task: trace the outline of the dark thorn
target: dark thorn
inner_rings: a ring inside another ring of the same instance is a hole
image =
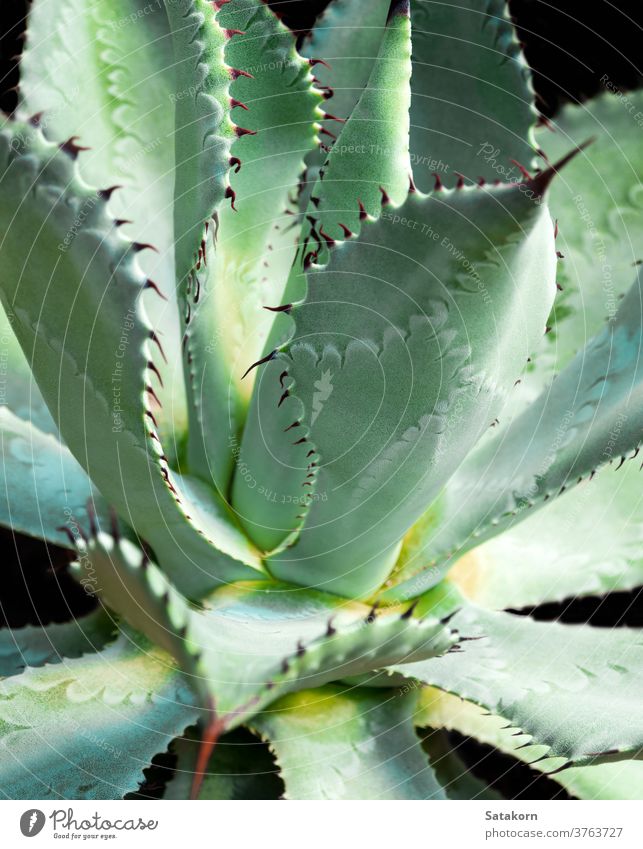
[[[59,147],[62,151],[69,155],[74,161],[80,152],[89,150],[92,148],[80,146],[75,143],[75,140],[79,138],[78,136],[71,136],[68,140],[60,144]]]
[[[365,619],[365,624],[372,624],[376,620],[379,604],[377,601],[372,607],[369,612]]]
[[[284,378],[288,376],[288,372],[289,371],[285,370],[280,374],[279,379],[280,385],[283,389],[284,384],[283,383]]]
[[[55,529],[66,534],[72,544],[76,549],[77,545],[77,539],[73,533],[70,527],[66,526],[60,526]]]
[[[337,140],[337,135],[333,133],[324,126],[320,126],[320,133],[328,136],[334,140],[334,141]]]
[[[236,211],[235,203],[236,197],[236,193],[231,186],[227,186],[225,193],[225,198],[231,200],[231,205],[232,209]]]
[[[278,351],[274,350],[266,356],[257,361],[250,366],[243,375],[241,379],[244,379],[253,369],[276,358],[277,352]]]
[[[106,189],[102,189],[98,191],[98,195],[101,199],[105,201],[109,201],[113,193],[117,190],[123,187],[120,185],[114,185]]]
[[[158,423],[154,415],[150,410],[146,410],[145,413],[146,416],[151,419],[155,427],[158,427]]]
[[[253,131],[249,129],[237,126],[236,125],[234,130],[236,135],[240,138],[244,136],[249,135],[253,136],[257,134],[257,131]]]
[[[161,373],[157,367],[152,360],[147,360],[147,368],[154,373],[159,381],[161,387],[163,388],[164,384]]]
[[[238,173],[240,169],[242,164],[240,159],[237,157],[231,157],[229,160],[229,165],[233,168],[235,173]]]
[[[400,616],[400,620],[407,620],[411,618],[415,609],[419,603],[419,599],[415,599],[406,611]]]
[[[254,79],[253,75],[245,71],[238,69],[230,69],[230,74],[233,80],[237,80],[240,76],[252,79]]]
[[[288,398],[290,394],[288,389],[286,389],[283,393],[277,405],[278,408],[280,408],[283,402]]]
[[[443,185],[441,179],[441,178],[438,172],[433,172],[434,182],[434,191],[440,191],[443,189]]]
[[[289,313],[292,309],[293,304],[289,303],[281,306],[274,307],[264,306],[263,308],[269,311],[276,312],[282,312]]]
[[[135,241],[131,243],[131,249],[137,253],[148,249],[158,253],[158,251],[156,247],[148,243],[142,243]]]
[[[367,219],[368,215],[364,206],[361,200],[358,199],[359,213],[359,217],[360,221],[363,221]]]
[[[292,443],[294,446],[307,442],[307,437],[303,437],[296,441],[297,442]]]
[[[235,108],[238,107],[248,111],[249,107],[244,103],[234,98],[230,98],[230,104],[231,108]]]
[[[296,421],[292,423],[292,424],[285,428],[283,432],[287,432],[293,429],[301,426],[301,422],[300,421]]]
[[[544,170],[534,177],[526,181],[523,185],[528,185],[538,196],[542,197],[553,179],[560,170],[589,145],[594,142],[595,138],[590,138],[563,157],[558,162]]]
[[[332,623],[332,618],[328,620],[328,621],[326,633],[326,637],[330,637],[334,636],[337,632]]]
[[[463,175],[459,172],[454,172],[458,178],[456,185],[456,189],[461,189],[463,188],[465,184],[465,180],[464,175]]]
[[[311,196],[310,200],[316,208],[318,208],[320,203],[320,199],[319,197]]]
[[[36,127],[40,126],[41,119],[44,113],[41,111],[36,113],[29,118],[29,122],[32,126]]]
[[[325,60],[317,58],[309,58],[308,61],[309,67],[313,67],[320,64],[330,70],[332,68]]]
[[[309,269],[318,256],[318,251],[311,251],[306,254],[303,262],[303,266],[305,270]]]
[[[245,31],[243,31],[236,29],[225,29],[225,33],[227,38],[229,39],[236,35],[246,35]]]
[[[412,193],[417,193],[417,188],[414,182],[413,177],[411,174],[409,177],[409,192]]]
[[[161,343],[155,331],[151,330],[149,334],[149,337],[157,346],[165,363],[168,362],[163,348]]]
[[[168,299],[162,292],[154,281],[148,278],[145,283],[144,286],[145,289],[153,289],[163,300],[168,301]]]
[[[615,471],[618,471],[623,465],[625,461],[625,456],[621,456],[620,461],[618,465],[615,469]]]
[[[297,657],[301,657],[304,656],[305,652],[305,648],[302,642],[303,641],[298,641],[297,646],[296,653]]]
[[[391,201],[389,196],[386,190],[382,186],[378,186],[382,196],[381,201],[382,206],[390,205]]]
[[[287,674],[290,668],[290,665],[287,659],[284,659],[281,666],[281,670],[283,674]]]
[[[157,403],[159,407],[162,406],[160,401],[157,396],[152,387],[148,385],[146,385],[145,390],[148,395]]]
[[[344,234],[347,239],[351,238],[353,235],[352,231],[344,224],[340,222],[339,225],[342,229]]]
[[[126,224],[130,224],[134,223],[130,220],[126,219],[115,219],[114,222],[115,226],[118,227],[122,226]]]
[[[331,237],[324,231],[322,226],[320,224],[319,232],[320,236],[324,239],[328,248],[331,249],[336,245],[336,240]]]

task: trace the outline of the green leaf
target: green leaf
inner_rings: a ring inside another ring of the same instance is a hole
[[[32,375],[29,363],[16,338],[12,328],[11,316],[0,305],[0,340],[1,350],[0,371],[3,391],[0,395],[0,406],[7,406],[12,413],[46,433],[58,436],[58,431]]]
[[[326,267],[312,267],[307,273],[308,295],[291,309],[295,327],[290,341],[280,348],[258,378],[255,405],[244,436],[232,502],[257,545],[268,548],[305,519],[304,529],[268,558],[271,574],[288,582],[316,586],[350,597],[366,597],[384,583],[393,566],[402,537],[436,495],[497,414],[528,357],[542,335],[554,292],[553,229],[547,210],[530,183],[517,186],[474,187],[423,195],[413,192],[401,207],[387,206],[380,220],[365,222],[359,237],[336,245]],[[243,475],[244,468],[251,472],[250,482]]]
[[[234,0],[220,9],[217,23],[232,36],[225,47],[225,62],[240,73],[230,84],[231,117],[237,133],[229,151],[234,166],[229,176],[230,200],[218,210],[211,238],[207,238],[188,282],[184,347],[190,381],[193,418],[189,447],[190,465],[197,473],[213,477],[221,494],[227,494],[233,466],[235,441],[241,428],[253,381],[241,381],[247,362],[260,358],[274,315],[263,307],[280,304],[297,242],[291,227],[293,202],[288,199],[304,166],[304,155],[315,145],[321,95],[313,87],[309,64],[296,53],[293,35],[261,0]]]
[[[216,20],[216,8],[205,0],[166,0],[165,4],[173,46],[175,79],[174,110],[175,125],[173,129],[175,154],[174,217],[176,277],[181,292],[180,303],[184,306],[188,293],[189,275],[200,256],[200,247],[207,232],[206,226],[224,198],[228,182],[230,146],[234,137],[234,127],[230,118],[229,89],[231,78],[230,69],[223,58],[227,35]]]
[[[73,153],[46,141],[39,130],[19,121],[7,122],[0,135],[0,181],[4,202],[0,209],[0,225],[5,234],[0,253],[0,282],[3,304],[15,315],[14,330],[31,363],[39,387],[67,445],[104,496],[152,547],[186,593],[197,596],[223,580],[255,576],[261,567],[257,556],[230,519],[226,509],[206,486],[172,472],[156,431],[154,400],[160,372],[150,364],[160,341],[148,321],[141,299],[147,281],[136,260],[141,246],[126,239],[114,225],[106,194],[87,187],[78,176]]]
[[[319,147],[309,153],[306,159],[306,170],[300,200],[300,208],[304,211],[308,205],[310,193],[316,182],[327,153],[341,130],[339,124],[350,116],[366,85],[379,52],[390,5],[390,0],[374,0],[366,5],[358,0],[333,0],[319,16],[311,32],[306,36],[300,49],[302,54],[314,62],[314,70],[317,86],[327,99],[326,109],[333,116],[323,120]]]
[[[559,223],[557,247],[565,257],[560,265],[558,282],[562,287],[549,322],[552,329],[527,381],[527,389],[538,391],[552,374],[566,366],[577,352],[602,328],[606,317],[613,317],[630,280],[632,265],[643,257],[641,239],[643,231],[643,188],[641,184],[643,157],[640,141],[641,126],[635,115],[643,113],[643,92],[629,92],[625,100],[608,93],[580,105],[567,105],[550,125],[539,132],[539,142],[550,157],[557,157],[572,146],[593,139],[593,143],[570,164],[563,177],[552,186],[550,206]]]
[[[643,747],[643,726],[638,708],[643,684],[641,659],[643,647],[640,632],[623,628],[609,630],[550,622],[538,622],[511,614],[486,611],[467,604],[451,618],[451,625],[459,630],[461,637],[473,639],[462,643],[462,649],[440,658],[413,664],[392,666],[392,670],[457,695],[503,717],[517,730],[522,730],[533,744],[544,747],[542,754],[554,760],[548,766],[552,769],[568,763],[580,765],[607,760],[627,759]]]
[[[325,263],[328,259],[328,250],[338,240],[359,232],[364,218],[369,215],[378,217],[384,204],[390,199],[401,204],[407,195],[410,182],[410,167],[408,147],[411,63],[410,58],[410,24],[407,3],[390,0],[386,25],[366,84],[317,175],[309,175],[315,182],[306,186],[299,200],[304,207],[296,254],[281,303],[282,308],[305,297],[306,271],[312,262]],[[287,316],[278,313],[263,353],[267,355],[290,335]]]
[[[421,619],[412,618],[407,610],[392,607],[379,615],[364,604],[344,601],[338,597],[272,582],[228,585],[210,596],[199,609],[189,605],[154,564],[126,539],[118,542],[101,533],[81,549],[74,575],[87,587],[91,585],[103,600],[139,631],[176,657],[184,674],[199,696],[199,704],[212,712],[212,719],[219,733],[236,727],[282,694],[400,662],[444,653],[454,642],[450,632],[432,612]]]
[[[89,525],[88,504],[104,525],[109,528],[109,512],[104,501],[93,487],[85,472],[72,455],[53,435],[43,433],[34,426],[16,416],[7,408],[0,408],[0,452],[2,459],[0,471],[0,523],[18,532],[67,548],[74,548],[73,538]]]
[[[430,0],[411,0],[413,60],[411,119],[411,156],[415,182],[421,190],[428,191],[434,184],[433,172],[437,173],[445,185],[454,186],[459,172],[471,181],[481,177],[487,180],[519,181],[522,177],[513,159],[528,169],[532,166],[535,150],[534,126],[537,118],[529,70],[521,51],[504,0],[447,0],[441,3]]]
[[[0,676],[7,677],[17,674],[26,666],[37,667],[50,663],[60,662],[102,649],[114,634],[116,624],[103,610],[98,609],[72,621],[42,625],[30,625],[20,628],[0,628]]]
[[[643,415],[643,370],[641,322],[643,274],[639,274],[615,317],[559,375],[549,388],[507,427],[469,456],[448,484],[437,529],[424,540],[425,564],[432,566],[463,553],[474,545],[498,534],[530,514],[529,508],[539,508],[550,499],[570,489],[601,466],[638,451]]]
[[[22,674],[0,682],[0,785],[5,799],[115,799],[137,789],[152,758],[197,719],[198,712],[191,702],[191,695],[167,656],[148,644],[139,650],[125,634],[101,652],[38,669],[27,669]]]
[[[415,720],[424,725],[456,731],[465,736],[470,737],[512,756],[539,771],[548,773],[548,777],[565,787],[569,793],[581,799],[591,799],[640,800],[643,796],[643,762],[636,760],[622,760],[612,763],[603,763],[579,767],[567,767],[559,771],[550,772],[556,767],[556,762],[547,756],[547,746],[530,745],[530,737],[517,731],[502,717],[488,713],[478,706],[447,693],[431,688],[423,688],[420,699],[421,709]]]
[[[272,705],[269,711],[254,718],[252,725],[270,742],[286,786],[286,798],[303,800],[336,799],[444,799],[445,795],[430,766],[413,728],[413,716],[417,703],[417,693],[400,694],[398,690],[347,689],[335,685],[286,697]]]
[[[283,795],[283,785],[267,745],[240,728],[222,736],[217,743],[208,763],[207,772],[203,779],[197,799],[202,800],[276,800]],[[175,742],[172,747],[178,757],[175,774],[165,790],[164,799],[178,800],[190,798],[195,770],[197,765],[201,742],[197,735],[192,734]]]
[[[556,499],[518,525],[491,539],[459,560],[448,575],[469,599],[491,609],[530,607],[545,603],[586,596],[601,596],[605,593],[631,590],[643,585],[643,497],[639,464],[627,463],[616,473],[613,468],[605,468],[590,481],[584,481],[574,491],[573,499]]]
[[[298,254],[299,267],[311,251],[319,258],[330,239],[345,239],[346,229],[357,234],[364,214],[379,215],[383,201],[387,196],[398,204],[402,203],[408,191],[410,175],[409,151],[408,147],[411,62],[411,29],[407,3],[392,0],[386,25],[368,81],[328,155],[312,191],[308,214],[314,220],[305,224]]]
[[[114,0],[108,4],[97,0],[63,0],[55,5],[47,0],[36,0],[30,6],[25,50],[21,60],[21,108],[27,115],[35,115],[47,138],[62,144],[70,138],[86,150],[79,159],[80,175],[89,185],[103,187],[119,184],[110,206],[114,218],[123,221],[123,231],[134,241],[153,244],[158,252],[149,251],[139,257],[142,269],[167,300],[150,291],[144,300],[168,352],[179,350],[180,340],[175,296],[172,206],[174,171],[174,104],[176,100],[173,47],[163,3],[140,0]],[[164,369],[164,386],[156,389],[163,406],[157,413],[161,434],[171,440],[180,440],[187,426],[182,369],[178,358],[172,357]],[[157,351],[153,358],[159,367],[161,359]],[[66,234],[65,245],[73,238],[73,232]]]

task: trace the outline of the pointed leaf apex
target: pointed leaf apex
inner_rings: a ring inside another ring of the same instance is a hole
[[[526,185],[540,197],[544,196],[550,184],[559,171],[564,167],[578,154],[595,141],[595,137],[592,137],[571,151],[554,164],[542,171],[536,176],[524,181],[521,185]]]

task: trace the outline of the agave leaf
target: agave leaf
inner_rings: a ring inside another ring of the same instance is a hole
[[[216,6],[204,0],[180,0],[165,3],[174,53],[175,91],[174,126],[173,130],[175,153],[174,218],[176,278],[180,289],[180,303],[185,304],[188,292],[189,276],[198,258],[208,223],[224,197],[228,183],[229,151],[234,135],[234,127],[230,119],[229,88],[231,77],[230,69],[224,59],[224,50],[228,36],[216,21]]]
[[[551,124],[539,133],[539,141],[549,156],[555,158],[562,152],[593,137],[593,142],[570,166],[552,188],[550,206],[559,226],[557,247],[565,257],[559,268],[558,282],[562,288],[549,322],[552,329],[527,381],[527,390],[538,391],[554,371],[559,371],[601,330],[606,317],[614,317],[631,275],[631,266],[642,258],[640,235],[643,231],[643,188],[641,184],[643,157],[640,141],[641,127],[635,118],[636,112],[643,113],[643,92],[631,92],[626,105],[613,95],[606,94],[581,105],[567,105]]]
[[[328,260],[328,250],[337,240],[359,232],[363,219],[369,215],[378,217],[383,206],[390,198],[401,204],[408,191],[410,176],[408,145],[411,64],[410,59],[410,22],[408,16],[408,3],[389,0],[388,17],[368,79],[340,133],[313,182],[308,184],[299,201],[306,204],[295,259],[289,275],[281,305],[282,309],[306,296],[306,272],[312,261],[323,263]],[[264,351],[265,356],[288,338],[290,330],[286,315],[278,312]]]
[[[638,451],[643,407],[642,385],[641,328],[643,274],[640,273],[614,318],[560,374],[549,388],[507,427],[469,456],[448,484],[442,503],[437,506],[438,523],[428,528],[414,563],[431,567],[429,578],[434,583],[434,566],[444,564],[482,541],[498,534],[529,515],[529,509],[543,506],[550,498],[563,493],[601,466]],[[406,598],[406,587],[403,582],[388,598]]]
[[[307,271],[307,299],[291,308],[295,326],[292,338],[263,370],[257,384],[255,418],[249,420],[240,457],[258,484],[253,487],[239,473],[233,497],[243,523],[261,548],[306,520],[300,535],[269,557],[271,573],[283,581],[318,586],[350,597],[363,597],[381,585],[392,568],[402,536],[425,509],[495,417],[542,333],[554,292],[553,230],[546,208],[529,184],[490,188],[475,187],[423,195],[413,192],[401,207],[387,206],[378,222],[365,222],[360,237],[343,242],[331,252],[328,266]],[[257,528],[256,516],[263,516],[265,528]],[[398,251],[401,238],[405,239],[404,255]],[[263,493],[277,493],[271,501]]]
[[[173,47],[163,3],[140,0],[116,0],[107,4],[98,0],[63,0],[55,5],[45,0],[36,0],[30,6],[25,50],[21,60],[21,111],[34,116],[49,140],[88,148],[79,159],[80,176],[91,186],[120,185],[110,207],[115,219],[122,221],[123,231],[134,241],[154,244],[156,252],[147,252],[139,258],[143,270],[168,300],[163,300],[150,292],[145,301],[156,327],[162,330],[167,352],[179,350],[180,340],[175,298],[172,205],[174,173],[173,104],[176,100]],[[186,413],[182,371],[179,357],[171,357],[165,368],[164,386],[156,392],[164,404],[157,417],[170,453],[170,439],[180,441],[186,429]],[[65,245],[72,240],[74,232],[66,234]]]
[[[530,607],[545,603],[586,596],[601,596],[605,593],[630,590],[643,585],[643,497],[639,464],[627,463],[616,473],[613,468],[604,468],[590,481],[584,481],[575,489],[573,503],[565,499],[556,499],[518,525],[491,539],[459,560],[448,575],[469,599],[491,609]]]
[[[212,754],[197,797],[200,800],[250,800],[277,799],[282,796],[283,785],[266,744],[239,729],[222,736]],[[173,743],[172,749],[177,755],[176,770],[164,793],[164,799],[179,800],[190,798],[195,771],[202,742],[196,733],[191,733]]]
[[[390,0],[374,0],[366,5],[358,0],[333,0],[319,16],[311,32],[306,36],[300,49],[302,53],[313,62],[316,84],[327,100],[326,107],[331,116],[322,121],[322,138],[318,147],[306,156],[306,170],[300,190],[300,209],[304,212],[308,205],[311,190],[316,182],[327,153],[340,131],[339,123],[349,118],[368,80],[379,51],[390,6]]]
[[[43,433],[34,426],[16,416],[7,408],[0,408],[0,452],[2,460],[0,475],[0,524],[10,527],[13,531],[41,539],[66,548],[74,547],[73,539],[89,524],[88,503],[103,525],[109,528],[109,512],[106,504],[93,487],[85,472],[72,455],[53,435]]]
[[[0,406],[7,406],[12,413],[33,425],[43,432],[58,436],[58,431],[34,379],[27,359],[13,331],[10,315],[0,306],[0,343],[1,349],[0,372],[2,383],[2,390],[0,396]]]
[[[321,94],[313,88],[309,64],[296,53],[293,36],[261,0],[233,0],[221,8],[217,21],[226,33],[233,34],[225,48],[225,60],[237,77],[229,85],[231,119],[236,122],[234,141],[229,150],[232,166],[227,193],[231,198],[217,212],[211,237],[204,242],[188,280],[184,345],[193,407],[193,426],[190,436],[190,466],[214,478],[220,492],[227,493],[233,465],[235,441],[242,424],[253,381],[240,382],[247,362],[260,357],[272,322],[272,314],[263,307],[280,304],[295,249],[296,237],[291,229],[293,200],[288,199],[303,168],[303,157],[315,144]]]
[[[0,214],[4,234],[0,256],[3,304],[15,314],[14,330],[33,367],[34,376],[69,448],[105,497],[170,566],[185,592],[195,596],[231,577],[252,577],[260,565],[257,557],[212,493],[204,486],[172,472],[156,431],[154,407],[160,372],[151,362],[160,340],[150,326],[140,297],[147,281],[135,258],[141,246],[128,240],[114,226],[105,192],[88,188],[78,176],[72,153],[46,141],[38,129],[13,120],[0,133],[3,203]],[[69,248],[63,249],[67,235],[73,234]]]
[[[131,543],[100,534],[83,547],[74,573],[80,581],[92,583],[103,600],[137,629],[175,656],[188,680],[198,694],[201,706],[210,710],[217,733],[236,727],[282,694],[320,685],[340,677],[360,674],[403,658],[410,660],[444,653],[456,639],[434,614],[420,620],[411,617],[408,610],[392,608],[380,616],[366,606],[314,591],[307,591],[272,582],[230,585],[211,595],[200,609],[190,606],[159,569]]]
[[[19,628],[0,628],[0,676],[8,677],[16,674],[26,667],[38,667],[46,664],[60,662],[102,649],[113,637],[115,625],[112,619],[101,608],[72,621],[42,625],[30,625]]]
[[[643,726],[638,709],[643,684],[641,658],[643,647],[639,631],[621,628],[608,631],[592,627],[538,622],[506,613],[491,612],[466,604],[450,621],[469,642],[463,642],[463,650],[450,653],[445,657],[413,664],[392,666],[393,670],[461,697],[505,718],[514,728],[528,735],[531,743],[544,747],[541,755],[551,759],[548,768],[553,769],[568,764],[582,765],[608,760],[622,760],[637,754],[643,745]]]
[[[21,674],[0,682],[0,776],[3,796],[14,799],[114,799],[136,790],[152,757],[198,719],[198,711],[191,703],[192,696],[166,655],[149,645],[138,647],[124,634],[103,651],[38,669],[27,669]]]
[[[417,706],[417,692],[401,693],[397,690],[346,689],[338,686],[328,686],[314,691],[309,690],[285,697],[271,706],[270,710],[255,717],[251,723],[269,743],[276,756],[286,787],[285,797],[291,799],[445,799],[445,794],[430,766],[413,728],[413,716]]]
[[[542,756],[547,754],[547,747],[535,744],[530,746],[530,735],[522,734],[502,717],[488,713],[477,705],[436,689],[428,687],[422,690],[420,700],[421,710],[415,715],[416,723],[453,730],[491,746],[526,763],[536,770],[543,772],[567,789],[569,793],[581,799],[594,799],[639,800],[643,798],[643,763],[639,760],[622,760],[612,763],[603,763],[579,767],[569,767],[555,772],[556,760]]]
[[[522,177],[514,159],[529,170],[533,162],[535,151],[534,126],[537,118],[529,70],[521,51],[504,0],[450,0],[438,3],[431,0],[411,0],[411,14],[413,25],[413,63],[411,117],[411,154],[415,182],[421,190],[428,191],[433,185],[433,172],[437,173],[446,185],[454,185],[460,173],[471,181],[481,177],[487,180],[519,181]]]
[[[346,238],[346,228],[356,234],[365,213],[379,215],[383,200],[388,197],[399,204],[405,199],[409,186],[410,168],[408,145],[411,62],[410,20],[407,0],[392,0],[377,56],[365,86],[331,150],[312,191],[307,220],[309,227],[305,224],[298,255],[299,268],[311,251],[319,259],[330,240]]]

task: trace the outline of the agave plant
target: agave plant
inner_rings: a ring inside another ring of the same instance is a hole
[[[0,129],[0,281],[4,309],[1,521],[15,531],[73,551],[72,574],[100,604],[84,617],[0,631],[1,793],[10,798],[118,798],[137,789],[154,755],[172,748],[178,763],[165,797],[255,797],[282,793],[289,798],[491,798],[496,792],[466,772],[449,731],[472,736],[535,766],[579,797],[642,798],[641,634],[634,630],[543,622],[508,611],[643,585],[643,514],[636,456],[643,424],[642,287],[637,246],[643,215],[640,181],[643,98],[606,96],[564,110],[554,125],[538,120],[529,73],[502,0],[334,0],[301,44],[262,0],[32,0],[21,67],[20,105]],[[244,746],[243,725],[263,741]]]

